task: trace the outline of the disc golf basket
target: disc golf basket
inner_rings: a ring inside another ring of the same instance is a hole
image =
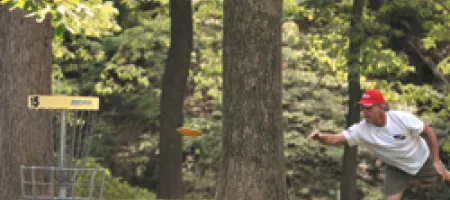
[[[93,129],[95,124],[96,116],[96,112],[99,108],[99,99],[94,97],[56,96],[31,95],[28,98],[28,108],[37,110],[42,109],[50,110],[52,118],[51,123],[51,133],[49,136],[53,149],[53,154],[55,157],[55,166],[21,166],[21,176],[22,198],[26,200],[102,200],[105,171],[103,168],[90,168],[86,163],[91,147]]]

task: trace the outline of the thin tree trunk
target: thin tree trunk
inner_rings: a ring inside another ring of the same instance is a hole
[[[184,97],[187,85],[187,79],[190,66],[193,33],[191,0],[170,0],[171,31],[171,41],[166,68],[164,73],[163,80],[161,103],[161,116],[160,120],[161,124],[160,141],[159,169],[160,173],[158,191],[158,198],[163,199],[182,199],[183,195],[182,189],[181,158],[182,153],[180,136],[175,129],[183,125],[183,111]]]
[[[247,1],[235,0],[224,0],[224,34],[223,77],[223,143],[221,168],[216,189],[216,200],[235,200],[239,199],[246,200],[281,200],[286,199],[285,168],[283,150],[282,113],[281,100],[282,95],[281,56],[281,32],[282,0],[251,0]]]
[[[348,60],[348,64],[349,100],[349,110],[347,118],[347,127],[348,127],[360,121],[360,109],[357,103],[360,97],[361,92],[360,89],[360,62],[359,62],[361,42],[364,37],[364,31],[361,22],[362,15],[365,4],[365,0],[354,0],[351,16],[350,41]],[[357,147],[350,147],[345,145],[343,160],[340,197],[344,200],[356,200],[357,198],[356,176],[357,158]]]
[[[20,176],[20,165],[30,166],[32,165],[47,166],[51,164],[52,149],[50,143],[50,116],[48,111],[32,111],[27,108],[27,96],[31,94],[51,94],[51,88],[52,44],[51,45],[52,35],[50,20],[45,20],[41,23],[36,23],[36,18],[24,18],[25,13],[19,10],[9,11],[8,7],[4,5],[0,7],[0,199],[9,200],[19,199],[21,193]]]

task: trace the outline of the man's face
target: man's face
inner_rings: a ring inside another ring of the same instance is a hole
[[[384,112],[380,105],[376,105],[368,106],[361,105],[361,110],[366,121],[372,124],[377,124],[380,120],[380,113]]]

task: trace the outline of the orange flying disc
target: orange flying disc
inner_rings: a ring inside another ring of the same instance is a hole
[[[197,130],[181,127],[182,128],[178,128],[177,131],[178,131],[180,135],[187,136],[200,136],[201,134],[201,132]]]

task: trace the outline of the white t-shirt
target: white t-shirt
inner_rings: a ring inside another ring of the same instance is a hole
[[[387,111],[386,116],[387,124],[383,127],[377,127],[369,123],[364,120],[359,123],[352,126],[343,132],[347,142],[351,146],[362,144],[377,155],[382,160],[389,165],[394,166],[414,176],[420,169],[426,161],[430,153],[427,143],[420,135],[424,128],[424,122],[410,113],[401,111]]]

